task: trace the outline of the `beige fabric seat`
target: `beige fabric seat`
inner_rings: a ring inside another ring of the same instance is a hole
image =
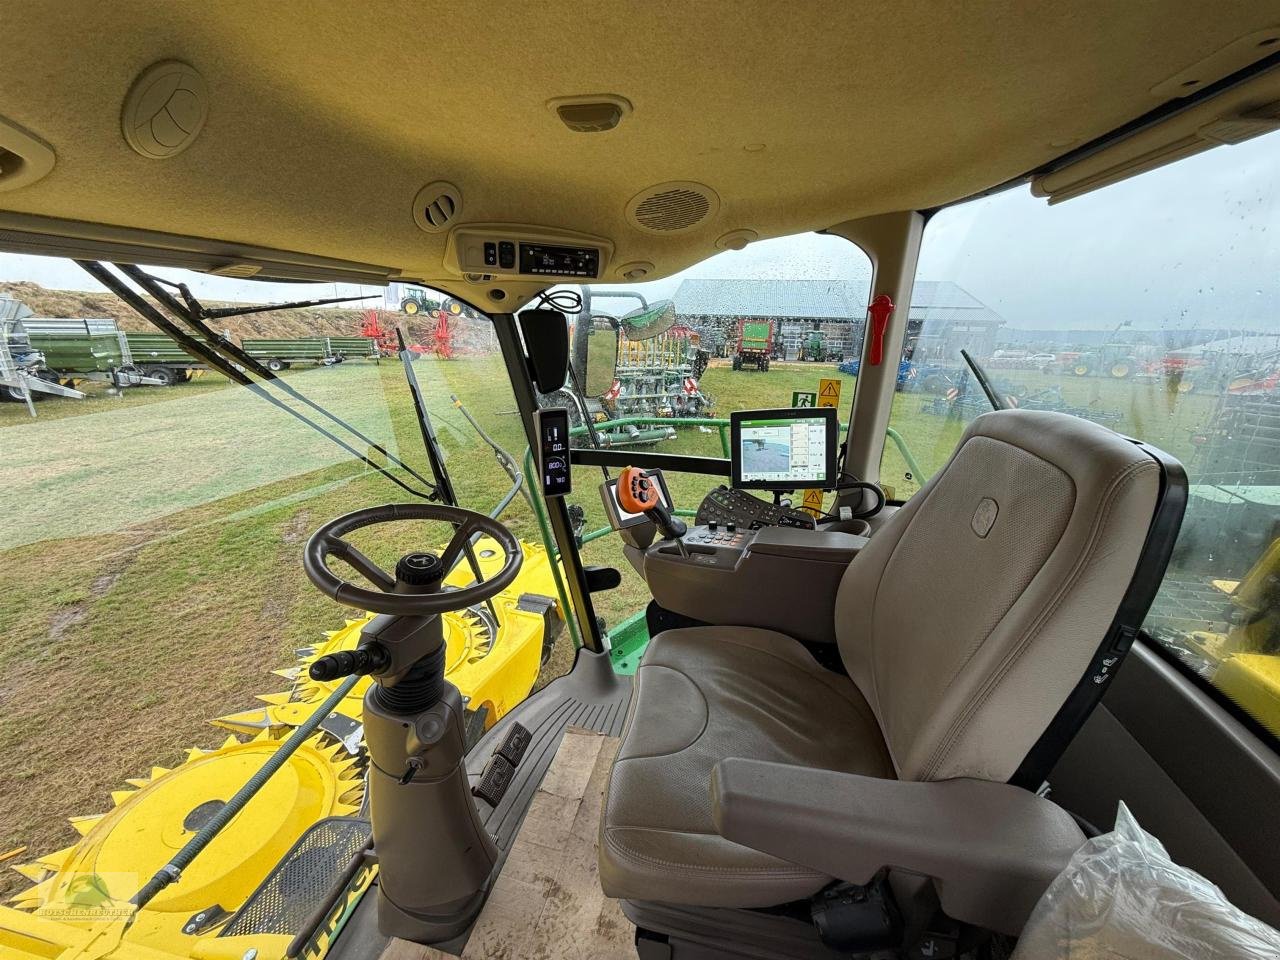
[[[781,634],[755,628],[703,627],[669,631],[652,640],[639,670],[625,737],[612,772],[603,845],[608,848],[604,863],[620,865],[625,876],[680,874],[680,891],[693,902],[713,906],[766,906],[805,896],[821,888],[829,878],[720,838],[712,822],[707,790],[712,766],[725,756],[739,756],[881,777],[893,777],[893,767],[872,710],[851,681],[821,667],[799,643]]]
[[[1160,467],[1146,452],[1100,425],[1050,412],[1004,411],[985,415],[973,422],[945,467],[880,529],[847,569],[835,604],[836,631],[848,678],[820,666],[800,643],[779,633],[748,627],[720,626],[670,630],[653,639],[639,669],[628,722],[610,781],[601,831],[600,870],[605,893],[620,898],[713,906],[760,907],[814,894],[832,878],[719,837],[712,818],[709,790],[712,767],[723,758],[740,757],[884,778],[1009,780],[1091,664],[1130,583],[1159,499]],[[806,602],[804,597],[778,597],[779,604]]]

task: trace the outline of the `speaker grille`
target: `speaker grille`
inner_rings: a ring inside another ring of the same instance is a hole
[[[691,230],[708,220],[718,209],[718,198],[712,189],[700,184],[683,182],[674,182],[654,186],[638,194],[628,205],[628,215],[635,225],[649,232],[667,234]]]

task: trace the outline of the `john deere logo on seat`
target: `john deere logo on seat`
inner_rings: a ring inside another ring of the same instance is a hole
[[[981,538],[986,538],[994,525],[998,514],[998,504],[990,498],[983,498],[979,503],[972,517],[971,526],[974,532]]]

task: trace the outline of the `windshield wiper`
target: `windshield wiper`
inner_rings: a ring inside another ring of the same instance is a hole
[[[205,308],[190,292],[185,284],[175,284],[150,275],[133,265],[116,265],[122,272],[191,326],[213,347],[231,355],[236,361],[349,432],[386,458],[388,463],[403,469],[413,477],[430,488],[430,492],[425,494],[402,484],[403,488],[421,498],[434,501],[440,499],[439,482],[434,483],[392,454],[383,446],[346,421],[296,390],[258,359],[250,355],[228,338],[218,334],[203,322],[203,318],[218,318],[368,298],[376,295],[303,301],[257,307],[212,309]],[[177,287],[188,305],[186,311],[160,284]]]
[[[970,354],[967,349],[961,349],[960,354],[976,378],[993,410],[1004,410],[1009,408],[1008,402],[995,391],[986,372]]]
[[[512,486],[490,514],[495,520],[514,499],[519,492],[523,494],[531,509],[536,510],[536,506],[529,491],[523,487],[524,480],[522,472],[515,458],[501,447],[483,428],[457,397],[451,394],[450,400],[454,406],[472,426],[483,442],[487,444],[494,453],[499,465],[512,481]]]
[[[413,496],[430,501],[440,500],[439,488],[349,423],[300,393],[224,337],[219,336],[197,319],[147,274],[135,266],[116,264],[117,269],[132,279],[164,306],[199,332],[206,342],[195,339],[162,314],[158,309],[108,271],[103,263],[93,261],[75,260],[78,265],[194,357],[304,423]],[[387,458],[388,463],[399,466],[430,489],[426,492],[409,485],[328,429],[277,398],[244,372],[244,368],[252,369],[284,391],[364,442]],[[236,362],[227,359],[220,350],[232,354]]]

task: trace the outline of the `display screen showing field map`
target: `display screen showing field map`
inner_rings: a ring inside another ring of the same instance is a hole
[[[742,482],[794,482],[799,486],[824,480],[826,472],[826,421],[820,417],[813,418],[744,420],[741,427],[739,456]]]

